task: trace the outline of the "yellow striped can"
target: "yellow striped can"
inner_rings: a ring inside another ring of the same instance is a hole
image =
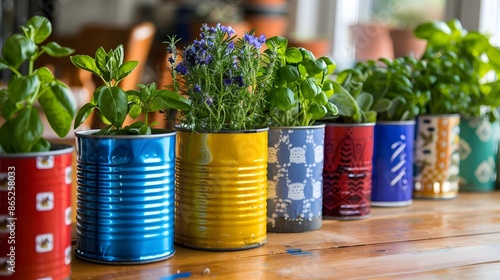
[[[178,136],[176,167],[175,216],[175,242],[179,245],[197,249],[224,251],[249,249],[261,246],[266,243],[267,156],[268,129],[239,132],[199,133],[188,131],[179,131]]]

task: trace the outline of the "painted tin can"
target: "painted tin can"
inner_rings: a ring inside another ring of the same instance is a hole
[[[267,232],[303,232],[321,228],[322,222],[322,192],[323,182],[322,177],[324,157],[324,138],[325,124],[313,126],[299,127],[271,127],[269,131],[268,156],[268,169]]]
[[[75,255],[79,258],[93,262],[111,264],[131,264],[146,263],[164,260],[172,256],[175,252],[173,239],[174,233],[174,185],[176,132],[157,131],[150,135],[132,135],[114,136],[92,135],[96,130],[75,133],[77,141],[77,240]]]
[[[4,279],[69,279],[71,272],[71,201],[72,161],[73,147],[68,145],[52,144],[51,151],[19,154],[0,154],[0,275]]]
[[[268,129],[239,132],[199,133],[188,131],[178,131],[178,148],[176,164],[175,227],[175,242],[180,245],[197,249],[221,251],[240,250],[258,247],[266,243],[267,157]]]
[[[324,167],[323,176],[323,217],[344,220],[351,220],[369,218],[371,213],[372,163],[374,140],[374,129],[375,123],[365,123],[361,124],[327,124],[325,131]]]
[[[460,191],[480,191],[478,192],[492,191],[495,189],[497,173],[496,161],[498,149],[498,139],[500,128],[498,121],[492,122],[487,118],[473,117],[475,118],[462,118],[460,125],[460,172],[459,187]]]
[[[413,191],[413,166],[415,121],[398,121],[394,122],[388,121],[381,121],[376,123],[374,130],[374,142],[373,165],[371,203],[372,206],[392,207],[407,206],[412,203]]]
[[[459,115],[452,114],[450,115],[422,115],[417,117],[414,163],[414,197],[425,198],[447,199],[457,197],[459,186],[459,168],[460,160],[459,149],[460,119]]]

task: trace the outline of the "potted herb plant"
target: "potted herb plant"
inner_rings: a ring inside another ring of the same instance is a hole
[[[332,83],[334,94],[328,99],[337,106],[339,113],[333,116],[329,114],[322,118],[322,122],[326,122],[325,135],[323,183],[323,217],[345,220],[368,218],[371,214],[371,184],[374,128],[377,117],[377,111],[386,111],[390,106],[390,100],[384,98],[374,99],[373,95],[362,91],[363,83],[365,78],[359,69],[351,68],[339,73],[336,82]]]
[[[431,91],[431,98],[426,107],[427,115],[418,117],[415,161],[416,165],[416,195],[425,197],[452,198],[456,196],[460,185],[465,189],[474,189],[474,185],[489,185],[484,190],[494,188],[496,150],[498,145],[493,128],[498,126],[494,121],[500,93],[491,90],[495,82],[487,79],[488,72],[493,72],[495,81],[500,68],[497,58],[500,51],[491,45],[487,36],[478,32],[465,30],[457,19],[446,22],[438,21],[427,22],[418,26],[415,31],[416,36],[427,41],[427,47],[422,59],[428,66],[423,75],[432,77],[432,82],[419,84]],[[474,152],[470,140],[477,137],[459,131],[478,133],[485,142],[479,141],[477,147],[488,147],[489,151],[485,153]],[[442,136],[444,128],[448,128],[447,137]],[[459,152],[459,137],[461,147]],[[468,127],[470,123],[474,127]],[[481,154],[485,156],[475,157]]]
[[[371,203],[375,206],[406,206],[412,203],[413,183],[413,154],[415,122],[415,118],[423,109],[426,105],[429,97],[429,90],[421,91],[415,84],[425,82],[421,73],[426,64],[416,59],[412,56],[405,56],[391,60],[383,58],[375,61],[360,62],[355,66],[363,75],[362,91],[372,95],[374,99],[386,98],[391,102],[387,110],[378,112],[374,135],[374,146],[373,165]]]
[[[174,193],[174,176],[176,132],[151,128],[156,124],[148,122],[148,113],[161,110],[174,109],[186,110],[190,108],[190,101],[174,92],[167,90],[159,90],[154,82],[148,85],[139,84],[139,90],[122,90],[119,83],[134,70],[138,61],[124,61],[124,50],[122,44],[106,52],[102,47],[97,50],[94,57],[83,55],[71,56],[71,61],[76,67],[89,71],[103,80],[104,85],[96,89],[90,102],[84,105],[78,112],[75,122],[76,128],[94,111],[106,125],[103,129],[76,132],[77,144],[77,187],[78,193],[77,208],[77,244],[75,252],[77,257],[94,262],[114,264],[145,263],[163,260],[172,256],[175,251],[173,243]],[[128,115],[134,119],[143,114],[143,121],[137,121],[127,126],[122,125]]]
[[[44,113],[51,127],[58,136],[63,137],[69,132],[76,110],[76,102],[70,89],[53,75],[47,67],[34,68],[35,61],[42,55],[47,54],[54,57],[68,56],[74,50],[60,46],[55,42],[44,43],[52,32],[52,25],[47,18],[39,16],[31,17],[22,28],[23,33],[10,35],[4,43],[0,60],[0,70],[10,70],[12,75],[5,88],[0,89],[0,198],[4,207],[0,211],[3,225],[9,225],[8,231],[2,231],[0,238],[7,251],[6,273],[7,279],[38,279],[45,278],[62,279],[70,277],[71,247],[71,218],[72,146],[52,143],[42,137],[44,129],[40,115]],[[38,223],[29,223],[35,219]]]
[[[176,44],[178,40],[172,35],[167,42],[167,50],[170,54],[170,70],[173,76],[171,88],[187,96],[192,101],[192,108],[188,111],[179,111],[178,151],[176,165],[176,189],[175,240],[177,244],[194,248],[212,250],[239,250],[261,246],[266,242],[267,154],[268,135],[265,94],[272,84],[277,54],[272,48],[261,53],[261,48],[265,41],[265,36],[256,36],[254,30],[240,37],[235,36],[232,28],[218,24],[212,27],[204,24],[199,38],[178,54]]]
[[[303,48],[289,47],[287,39],[283,37],[272,37],[266,41],[267,47],[277,49],[278,53],[277,72],[272,87],[267,93],[270,121],[268,148],[268,176],[267,227],[269,232],[302,232],[320,228],[322,223],[322,181],[324,138],[324,124],[314,125],[314,122],[328,114],[335,115],[338,111],[335,105],[327,99],[333,94],[333,87],[328,77],[334,72],[336,66],[331,58],[323,57],[316,59],[311,52]]]

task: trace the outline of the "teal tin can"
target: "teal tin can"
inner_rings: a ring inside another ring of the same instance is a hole
[[[75,252],[76,257],[93,262],[109,264],[133,264],[154,262],[170,258],[174,253],[174,187],[176,132],[157,131],[150,135],[123,135],[117,136],[95,135],[94,131],[76,132],[77,186],[77,242]]]
[[[492,122],[486,117],[473,117],[469,118],[463,118],[460,127],[460,168],[459,191],[476,191],[480,192],[491,191],[495,189],[497,173],[497,163],[498,143],[500,127],[498,121]]]

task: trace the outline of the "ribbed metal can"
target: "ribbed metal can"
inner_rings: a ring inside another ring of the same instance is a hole
[[[157,131],[150,135],[110,136],[94,135],[95,131],[75,132],[77,143],[77,245],[75,251],[77,257],[88,261],[111,264],[132,264],[153,262],[163,260],[173,256],[175,250],[173,242],[174,230],[174,188],[176,132]]]
[[[322,174],[323,170],[325,124],[320,125],[296,127],[271,127],[269,131],[268,156],[268,189],[267,212],[267,226],[268,232],[302,232],[319,229],[322,224],[323,182]]]
[[[71,145],[53,144],[50,151],[18,154],[0,154],[0,275],[4,279],[69,279],[71,272],[71,194],[72,172],[72,156],[74,149]]]
[[[175,229],[175,243],[191,248],[220,251],[241,250],[262,246],[266,241],[267,157],[268,129],[240,132],[198,133],[187,131],[178,131],[178,148],[176,164]]]

